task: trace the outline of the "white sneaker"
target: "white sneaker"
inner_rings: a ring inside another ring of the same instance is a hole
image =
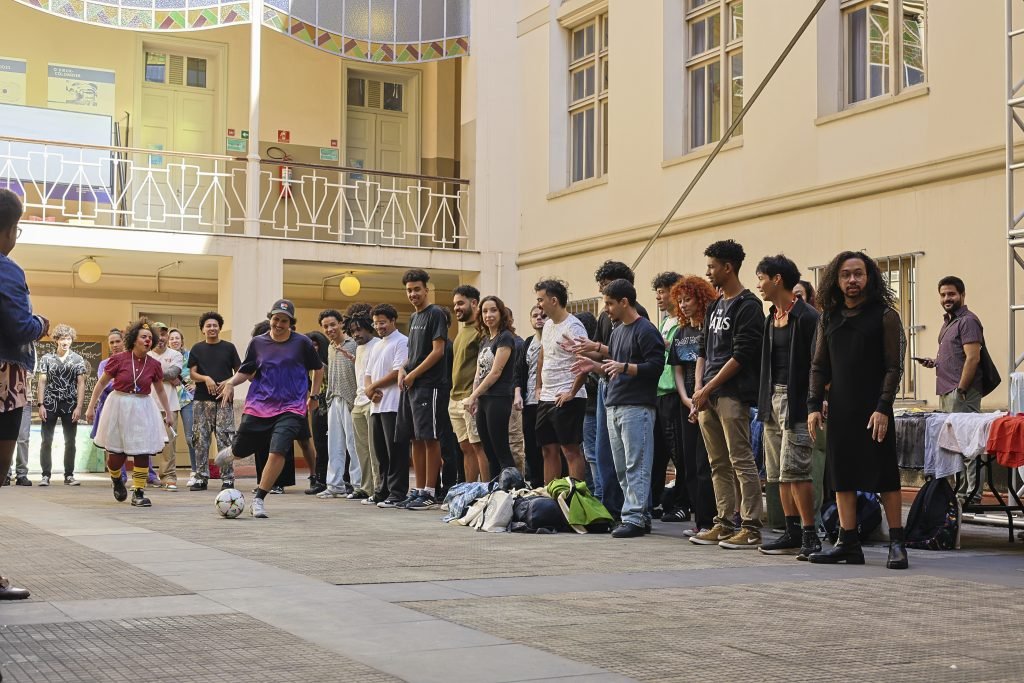
[[[342,492],[332,491],[329,489],[319,493],[314,497],[321,499],[325,499],[344,498],[347,496]]]
[[[50,484],[50,477],[48,476],[42,476],[40,481],[39,486],[44,487],[49,486]]]
[[[361,502],[362,505],[376,505],[376,504],[373,499],[373,495],[369,497],[364,499]]]
[[[254,498],[251,503],[250,510],[252,517],[257,518],[269,518],[269,515],[266,513],[264,500],[259,498]]]
[[[195,471],[190,473],[190,477],[188,480],[186,484],[187,487],[191,487],[196,484],[196,475]]]
[[[226,468],[233,462],[234,458],[230,447],[226,447],[218,452],[215,458],[215,464],[222,470]]]

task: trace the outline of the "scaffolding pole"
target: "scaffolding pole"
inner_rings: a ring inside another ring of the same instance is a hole
[[[1024,355],[1017,352],[1020,335],[1020,314],[1024,309],[1024,302],[1018,293],[1017,282],[1024,270],[1024,229],[1020,225],[1024,218],[1024,211],[1020,208],[1015,186],[1017,177],[1024,167],[1016,152],[1017,143],[1024,142],[1024,98],[1020,95],[1024,86],[1024,75],[1014,62],[1014,45],[1024,33],[1024,29],[1015,27],[1019,20],[1024,18],[1024,0],[1005,0],[1005,74],[1006,80],[1005,143],[1006,223],[1007,247],[1008,341],[1007,364],[1008,375],[1016,371],[1024,361]],[[1009,394],[1010,380],[1009,375],[1006,379]]]

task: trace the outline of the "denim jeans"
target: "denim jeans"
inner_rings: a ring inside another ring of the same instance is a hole
[[[607,413],[604,402],[607,385],[606,380],[601,380],[598,387],[597,418],[597,433],[595,453],[602,492],[600,498],[605,507],[614,518],[619,519],[622,511],[624,497],[617,475],[609,437],[609,429]]]
[[[184,436],[188,447],[191,471],[196,473],[196,452],[194,446],[194,436],[193,405],[191,402],[181,406],[180,415],[183,427],[182,435]]]
[[[603,493],[601,484],[600,473],[597,463],[596,445],[597,439],[597,419],[596,415],[587,414],[584,420],[584,452],[588,467],[586,471],[588,481],[586,482],[593,496],[600,499]]]
[[[346,453],[351,457],[347,458],[349,479],[354,490],[362,487],[362,476],[361,465],[356,448],[356,435],[351,410],[342,398],[334,397],[329,404],[327,419],[327,445],[328,460],[325,484],[329,491],[337,493],[345,490],[344,476],[346,472]]]
[[[654,452],[654,426],[656,411],[654,406],[625,405],[621,406],[610,406],[606,408],[611,449],[618,482],[624,496],[621,512],[621,521],[643,528],[650,520],[649,505],[651,474]]]

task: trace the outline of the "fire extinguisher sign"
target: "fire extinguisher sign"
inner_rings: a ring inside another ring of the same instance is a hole
[[[290,143],[290,130],[280,130],[280,128],[277,132],[277,141],[280,143]]]

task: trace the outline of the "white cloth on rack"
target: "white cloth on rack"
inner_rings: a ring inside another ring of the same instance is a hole
[[[936,413],[928,416],[925,429],[925,444],[924,473],[939,478],[954,475],[961,471],[963,459],[960,454],[942,447],[939,443],[939,436],[950,415],[942,413]]]
[[[1009,407],[1010,413],[1015,415],[1024,411],[1024,373],[1020,372],[1013,372],[1010,376],[1010,392]]]
[[[942,427],[938,437],[938,446],[946,450],[962,455],[965,460],[970,460],[985,453],[990,430],[995,420],[1006,415],[1006,412],[999,411],[992,413],[953,413],[948,415]]]

